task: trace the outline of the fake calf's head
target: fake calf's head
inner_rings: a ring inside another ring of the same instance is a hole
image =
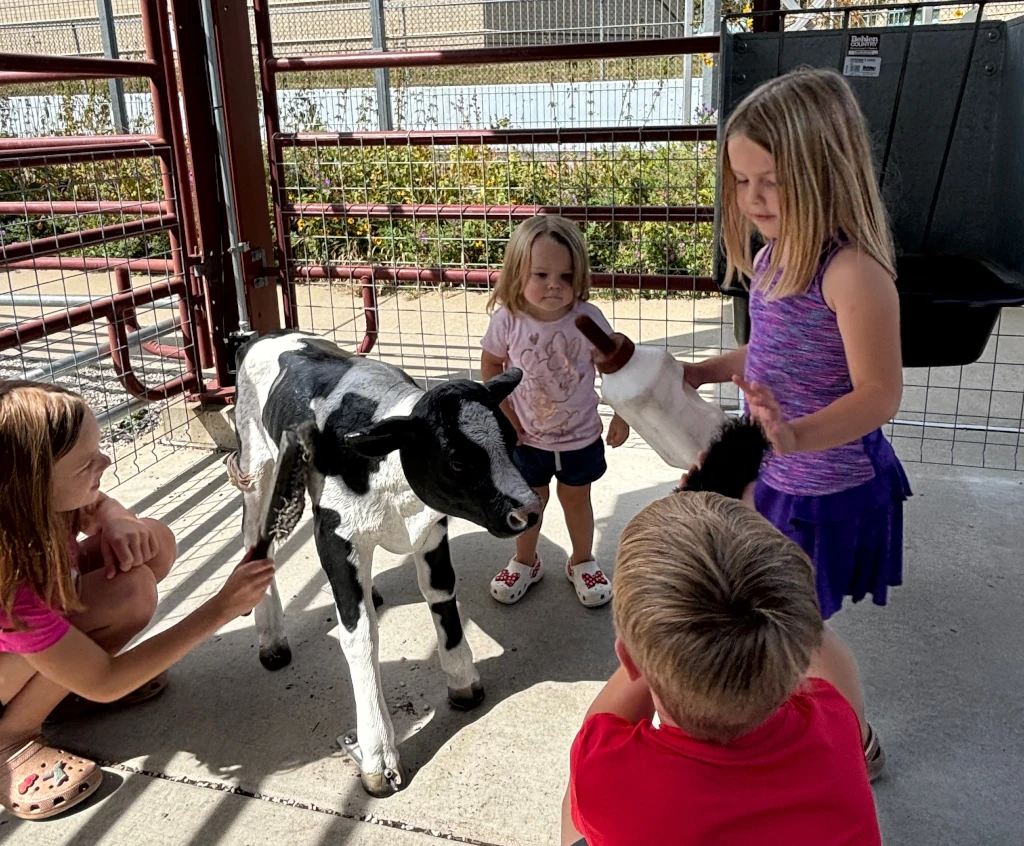
[[[511,369],[482,385],[468,380],[457,380],[435,387],[421,396],[408,416],[388,418],[345,436],[345,445],[365,457],[380,458],[398,449],[404,474],[414,493],[428,506],[446,514],[467,519],[499,537],[511,537],[537,524],[543,506],[515,467],[511,458],[517,434],[498,406],[521,381],[522,371]]]

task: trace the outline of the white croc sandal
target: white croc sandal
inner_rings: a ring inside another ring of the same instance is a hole
[[[608,603],[612,597],[612,588],[610,580],[604,574],[593,558],[574,567],[568,560],[566,564],[566,576],[573,584],[580,602],[588,608],[599,607]]]
[[[508,605],[514,604],[522,598],[530,587],[543,578],[542,563],[538,556],[532,567],[521,563],[514,557],[509,560],[507,566],[491,580],[490,587],[491,594],[496,601]]]

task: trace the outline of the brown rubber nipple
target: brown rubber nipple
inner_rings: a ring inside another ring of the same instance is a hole
[[[619,370],[628,363],[635,349],[634,343],[627,337],[618,333],[610,337],[593,319],[586,315],[578,315],[575,319],[575,324],[581,332],[596,348],[604,359],[596,365],[601,373],[610,374]]]

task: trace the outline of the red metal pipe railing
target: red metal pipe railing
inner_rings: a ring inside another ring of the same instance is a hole
[[[89,271],[104,271],[124,267],[130,271],[174,275],[174,263],[168,259],[129,259],[108,257],[38,256],[30,259],[7,262],[5,267],[9,269]]]
[[[714,207],[700,206],[596,206],[519,205],[358,204],[301,202],[283,205],[281,211],[284,216],[293,217],[308,215],[329,218],[357,217],[373,219],[490,220],[525,220],[541,214],[556,214],[573,220],[611,222],[649,222],[680,223],[714,222]]]
[[[145,385],[134,373],[130,359],[126,325],[124,321],[113,318],[108,320],[108,335],[112,364],[119,381],[128,393],[132,396],[149,401],[159,401],[198,387],[200,383],[198,375],[193,369],[182,376],[165,382],[160,385],[152,387]]]
[[[67,331],[73,327],[105,318],[116,319],[123,308],[144,305],[176,294],[184,298],[187,290],[184,280],[178,279],[158,282],[139,288],[98,299],[86,304],[69,308],[65,311],[56,312],[34,320],[22,322],[0,330],[0,351],[35,341],[55,332]]]
[[[167,144],[158,135],[125,134],[127,135],[103,135],[67,136],[0,138],[0,152],[11,150],[32,149],[55,147],[65,147],[70,148],[78,146],[89,147],[100,145],[107,147],[115,146],[147,144],[151,146]]]
[[[273,140],[282,147],[439,146],[492,145],[531,145],[550,144],[554,145],[715,141],[717,132],[715,126],[674,125],[626,128],[591,127],[567,129],[513,129],[427,130],[381,132],[377,131],[334,133],[316,132],[277,134]]]
[[[142,157],[151,157],[168,148],[155,147],[147,142],[141,142],[109,145],[105,141],[106,136],[97,136],[100,142],[93,146],[82,144],[69,147],[62,147],[41,145],[37,147],[8,151],[0,151],[0,170],[86,163],[97,161],[124,160]]]
[[[327,56],[297,56],[282,58],[267,57],[265,67],[272,73],[322,71],[327,70],[397,68],[436,66],[493,65],[550,61],[568,61],[652,57],[719,52],[719,36],[701,36],[634,41],[587,42],[570,44],[454,49],[427,51],[364,52]]]
[[[0,246],[0,267],[13,260],[22,259],[61,251],[88,247],[147,233],[170,230],[177,225],[177,218],[173,215],[163,215],[129,222],[82,230],[30,241],[18,242]]]
[[[71,80],[83,78],[153,78],[162,74],[162,67],[151,58],[147,61],[99,58],[75,56],[59,56],[36,54],[24,54],[0,52],[0,72],[18,73],[23,76],[31,74],[43,74],[53,79]],[[0,76],[0,82],[5,81]]]
[[[162,214],[164,210],[161,202],[84,201],[26,201],[0,202],[0,215],[55,215],[110,214],[138,215],[143,214]]]
[[[489,288],[498,282],[500,270],[441,269],[437,268],[330,265],[297,265],[289,269],[296,276],[309,279],[338,279],[354,281],[359,280],[365,289],[368,280],[459,284],[472,288]],[[591,273],[591,288],[719,293],[719,288],[711,277],[689,275],[613,273]]]
[[[360,278],[361,288],[361,295],[363,306],[365,331],[364,336],[357,348],[357,353],[361,355],[367,355],[372,349],[378,337],[378,324],[377,320],[378,310],[377,292],[372,276],[364,276]]]
[[[39,83],[43,84],[73,80],[79,81],[92,80],[101,80],[107,78],[104,73],[78,73],[70,75],[57,72],[14,72],[2,71],[0,75],[0,86],[15,85],[22,85]]]
[[[181,360],[187,359],[186,352],[182,347],[163,344],[156,340],[141,342],[141,347],[152,354],[160,357]],[[115,283],[119,292],[128,292],[132,290],[131,279],[128,269],[122,266],[115,269]],[[139,332],[140,328],[135,319],[136,315],[135,308],[124,308],[121,313],[121,317],[125,332]],[[181,325],[185,326],[188,322],[188,305],[184,299],[179,298],[178,306]]]

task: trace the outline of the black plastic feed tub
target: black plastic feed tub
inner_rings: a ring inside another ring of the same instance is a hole
[[[982,355],[1003,307],[1024,306],[1024,275],[983,260],[959,255],[955,256],[903,256],[897,260],[897,287],[900,299],[901,344],[904,367],[958,366],[976,362]],[[733,297],[734,333],[738,343],[745,344],[749,339],[748,291],[733,285],[722,290]]]

